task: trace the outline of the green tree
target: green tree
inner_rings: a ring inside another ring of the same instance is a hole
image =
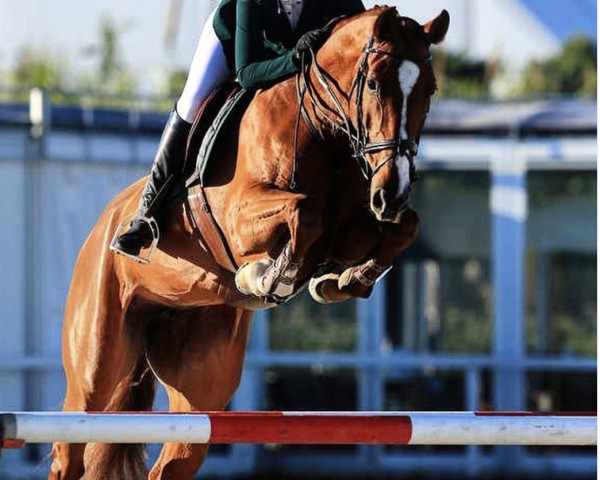
[[[165,85],[163,89],[164,94],[169,97],[176,97],[180,95],[184,87],[187,77],[187,70],[176,69],[172,71],[167,75]]]
[[[103,17],[100,23],[100,45],[101,45],[99,70],[100,76],[100,81],[104,83],[112,80],[115,76],[122,68],[121,63],[118,57],[118,49],[119,33],[118,28],[114,21],[108,17]]]
[[[323,305],[316,303],[305,291],[290,302],[270,311],[270,347],[275,350],[316,351],[324,352],[329,351],[353,351],[356,347],[357,338],[355,301],[348,301],[335,304]]]
[[[580,36],[575,36],[566,43],[558,54],[544,61],[534,61],[529,65],[524,73],[521,89],[522,94],[541,94],[545,95],[554,94],[571,94],[595,96],[597,81],[597,56],[595,43],[590,39]]]
[[[16,64],[12,71],[8,74],[8,83],[21,88],[31,88],[36,87],[51,90],[63,89],[65,85],[65,78],[67,78],[65,62],[44,52],[28,47],[23,47],[18,54]]]
[[[439,91],[440,96],[453,97],[479,98],[489,96],[490,87],[490,82],[496,73],[497,68],[494,62],[488,62],[470,59],[465,54],[444,52],[443,50],[438,50],[434,57],[434,67],[438,81]]]
[[[135,91],[136,86],[133,74],[121,58],[119,44],[124,28],[120,26],[110,17],[105,16],[100,20],[97,44],[86,49],[88,54],[97,57],[98,61],[97,73],[80,77],[78,84],[79,88],[85,92],[99,92],[107,94],[128,95]]]

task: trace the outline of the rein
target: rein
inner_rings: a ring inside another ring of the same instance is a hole
[[[296,78],[296,88],[299,106],[296,122],[294,142],[294,161],[291,184],[292,189],[296,187],[297,160],[297,141],[300,115],[303,117],[312,135],[319,140],[324,139],[310,117],[304,105],[304,98],[307,92],[315,117],[320,117],[331,123],[334,128],[345,133],[349,140],[353,158],[357,161],[364,177],[368,182],[386,164],[400,154],[410,159],[410,169],[411,181],[417,181],[417,175],[412,159],[418,152],[418,139],[392,139],[375,142],[369,142],[364,126],[363,117],[362,99],[368,72],[368,61],[369,55],[388,55],[401,61],[408,60],[417,63],[427,62],[431,60],[431,55],[416,56],[401,56],[389,51],[373,48],[374,38],[372,35],[363,51],[363,57],[347,97],[348,101],[356,89],[357,127],[352,127],[352,121],[346,113],[339,98],[327,77],[327,72],[318,65],[315,52],[310,49],[310,62],[306,65],[304,55],[301,60],[301,68]],[[386,150],[393,150],[390,154],[373,169],[367,160],[366,155]],[[333,108],[322,98],[316,90],[310,75],[311,70],[333,104]],[[337,122],[328,117],[328,112],[338,118]],[[300,84],[301,77],[304,85]]]

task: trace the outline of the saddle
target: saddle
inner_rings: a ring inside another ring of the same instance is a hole
[[[208,173],[213,162],[224,161],[217,158],[220,146],[238,136],[241,119],[254,95],[254,91],[243,89],[236,83],[228,83],[217,89],[204,103],[193,124],[188,141],[186,157],[191,164],[195,158],[195,170],[186,182],[187,200],[184,205],[188,217],[194,229],[199,234],[201,246],[212,255],[216,262],[225,269],[235,272],[237,267],[222,231],[211,212],[204,190]]]

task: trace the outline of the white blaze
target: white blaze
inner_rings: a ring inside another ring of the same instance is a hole
[[[404,60],[400,66],[399,71],[399,82],[402,93],[403,100],[401,116],[400,135],[400,139],[404,140],[408,139],[407,127],[408,111],[408,100],[418,80],[420,74],[420,70],[417,64],[408,60]],[[410,186],[410,166],[409,159],[399,154],[395,160],[399,174],[399,183],[400,187],[398,191],[398,197]]]

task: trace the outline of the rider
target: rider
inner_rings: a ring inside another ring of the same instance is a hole
[[[206,23],[197,46],[184,89],[168,119],[145,187],[142,194],[137,214],[128,231],[115,240],[112,247],[117,250],[137,257],[141,249],[151,246],[153,235],[149,221],[159,212],[170,189],[183,173],[187,139],[193,122],[202,104],[211,93],[234,74],[243,88],[264,87],[297,73],[300,54],[309,49],[317,50],[327,38],[330,30],[324,26],[331,20],[342,15],[352,15],[366,10],[361,0],[222,0]]]

